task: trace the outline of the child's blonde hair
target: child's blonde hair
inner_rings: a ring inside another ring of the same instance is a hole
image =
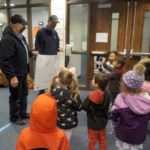
[[[79,87],[77,78],[74,77],[73,80],[70,85],[70,90],[72,97],[74,101],[77,101],[79,96]]]
[[[53,90],[58,84],[59,82],[58,76],[56,74],[52,79],[51,83],[49,87],[49,90],[48,90],[51,95]]]
[[[74,76],[75,77],[77,77],[77,72],[75,67],[70,67],[69,70]]]
[[[59,82],[63,85],[67,86],[68,88],[73,80],[73,75],[68,69],[64,69],[60,71],[58,75]]]
[[[49,89],[49,93],[51,94],[54,88],[58,85],[64,85],[70,90],[71,96],[73,99],[74,100],[76,101],[78,98],[79,94],[78,81],[76,77],[74,77],[74,75],[69,69],[65,68],[61,69],[58,75],[54,76],[51,82]]]

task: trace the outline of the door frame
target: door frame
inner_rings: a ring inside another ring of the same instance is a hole
[[[90,81],[92,80],[94,72],[94,68],[93,65],[94,61],[92,53],[93,49],[91,43],[91,33],[90,33],[92,25],[91,19],[92,9],[92,4],[97,3],[95,4],[100,4],[111,3],[112,5],[112,12],[119,12],[120,14],[118,30],[117,47],[117,51],[120,52],[126,51],[126,55],[125,59],[126,63],[125,71],[131,69],[135,63],[139,60],[139,56],[138,58],[131,59],[130,53],[132,49],[135,49],[135,52],[140,52],[141,48],[141,44],[140,46],[143,36],[143,26],[144,20],[143,18],[144,14],[144,10],[149,10],[150,8],[149,0],[120,0],[119,2],[115,0],[106,0],[104,3],[104,0],[67,0],[66,4],[67,12],[67,17],[66,22],[67,20],[66,26],[67,24],[66,33],[66,41],[68,44],[69,40],[69,6],[72,4],[77,4],[88,3],[89,7],[89,11],[88,36],[88,40],[87,59],[87,79],[86,88],[90,88]],[[138,24],[136,23],[141,23],[140,30],[139,27],[137,29]],[[140,11],[141,13],[141,9],[143,10],[143,15],[142,12],[139,18],[139,15]],[[137,45],[137,39],[139,40],[138,44],[138,48]],[[134,6],[137,1],[137,7]],[[136,34],[140,32],[140,35]],[[95,54],[98,55],[100,54]]]

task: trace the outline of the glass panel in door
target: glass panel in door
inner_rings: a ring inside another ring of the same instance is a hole
[[[2,36],[2,33],[4,29],[8,24],[7,17],[7,13],[5,9],[1,9],[0,12],[0,40]]]
[[[6,0],[0,0],[0,6],[6,6],[7,4],[6,5]]]
[[[144,20],[143,35],[142,44],[142,48],[141,52],[145,52],[146,53],[150,52],[150,11],[145,11],[144,16]]]
[[[69,25],[70,29],[69,32],[70,30],[69,37],[69,43],[72,44],[73,48],[73,50],[78,51],[87,51],[87,41],[88,37],[87,39],[88,23],[88,4],[78,4],[74,5],[71,5],[70,8],[70,16],[69,21],[70,19]]]
[[[21,5],[26,4],[27,0],[11,0],[10,6]]]
[[[69,65],[70,67],[72,66],[76,68],[76,71],[79,83],[81,84],[79,85],[86,85],[86,80],[87,76],[86,71],[87,73],[86,69],[87,65],[87,55],[85,54],[72,54],[70,57],[70,61]]]
[[[69,67],[75,67],[77,70],[77,75],[79,80],[79,84],[82,85],[86,85],[87,75],[87,49],[88,31],[88,4],[72,4],[71,6],[70,4],[69,13],[70,14],[69,21],[69,39],[68,44],[72,45],[72,53],[70,57]]]

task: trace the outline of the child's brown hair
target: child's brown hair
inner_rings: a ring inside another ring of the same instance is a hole
[[[115,51],[110,51],[106,53],[106,57],[107,61],[110,55],[111,54],[115,54],[117,58],[118,54],[118,52],[114,50]]]
[[[99,74],[95,74],[94,77],[94,81],[98,86],[98,87],[104,91],[108,83],[108,75],[105,73],[101,73]]]
[[[120,66],[121,69],[124,65],[125,63],[125,62],[123,57],[121,56],[119,56],[119,58],[118,56],[116,60],[117,62]]]

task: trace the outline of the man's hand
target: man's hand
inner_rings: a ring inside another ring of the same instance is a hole
[[[32,51],[32,55],[34,56],[38,56],[39,55],[39,51]]]
[[[14,88],[18,86],[19,82],[16,76],[14,77],[12,77],[10,81],[11,86]]]

